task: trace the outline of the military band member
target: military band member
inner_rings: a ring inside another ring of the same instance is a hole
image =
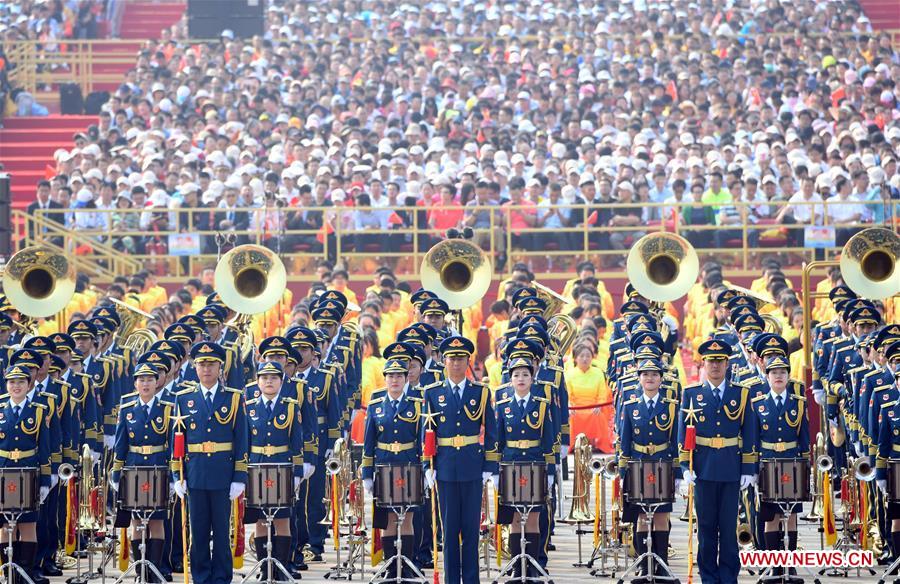
[[[231,581],[233,573],[229,534],[231,501],[243,493],[247,477],[248,451],[248,428],[242,389],[225,387],[220,380],[226,351],[213,342],[199,342],[191,348],[190,354],[198,379],[197,385],[176,393],[176,414],[183,419],[186,450],[184,473],[175,468],[175,491],[180,498],[188,497],[191,532],[190,569],[193,580],[199,584],[219,584]]]
[[[756,427],[755,432],[758,438],[759,460],[778,458],[808,458],[810,445],[806,398],[789,390],[789,362],[785,356],[775,355],[766,358],[765,365],[768,393],[758,395],[751,400],[749,415]],[[781,532],[781,507],[771,502],[762,502],[759,510],[760,520],[765,522],[764,533],[765,549],[775,550],[784,548]],[[791,507],[788,523],[789,550],[797,549],[797,514],[802,507],[800,503]]]
[[[80,372],[87,376],[92,385],[94,401],[96,405],[95,423],[93,427],[85,427],[84,432],[84,441],[91,446],[92,457],[97,461],[104,448],[104,413],[107,409],[103,398],[106,385],[111,381],[111,368],[109,364],[98,360],[96,350],[97,328],[87,320],[76,320],[71,322],[67,329],[67,333],[73,338],[76,348],[82,355],[81,368]]]
[[[480,504],[483,486],[496,471],[499,455],[496,442],[496,423],[488,388],[481,384],[467,380],[468,360],[475,351],[472,342],[462,337],[453,336],[444,340],[440,346],[440,352],[443,356],[446,377],[444,381],[425,388],[426,411],[432,416],[437,440],[437,450],[433,469],[426,470],[426,482],[430,486],[437,482],[443,531],[445,583],[450,584],[479,582],[478,549],[480,518]],[[483,429],[484,445],[479,440]]]
[[[702,359],[706,382],[685,388],[682,398],[679,431],[679,456],[686,485],[694,484],[695,492],[694,500],[698,525],[698,564],[702,582],[731,584],[736,583],[740,567],[736,532],[737,524],[739,491],[755,483],[755,465],[757,461],[755,427],[745,415],[749,400],[749,389],[731,384],[727,378],[728,359],[733,348],[720,338],[703,342],[698,351]],[[693,455],[693,473],[688,468],[688,453],[683,449],[686,426],[692,421],[696,428],[696,448]]]
[[[35,399],[33,372],[38,368],[13,364],[5,370],[4,378],[6,382],[7,394],[0,396],[0,467],[8,467],[39,469],[40,480],[39,499],[42,505],[49,494],[51,484],[51,454],[49,430],[47,423],[48,407]],[[17,521],[17,535],[13,545],[13,558],[33,579],[45,580],[35,570],[35,561],[37,550],[37,535],[36,524],[38,512],[33,511],[22,514]],[[0,557],[7,562],[7,532],[4,528],[0,533]],[[5,526],[5,518],[0,523]]]
[[[414,392],[407,390],[409,359],[389,358],[383,368],[386,387],[370,400],[367,410],[363,449],[362,475],[366,492],[378,498],[387,495],[373,488],[374,470],[377,464],[409,464],[420,465],[422,460],[422,440],[423,422],[422,413],[423,399]],[[399,541],[402,555],[414,562],[416,554],[416,548],[413,529],[413,518],[421,510],[413,509],[404,517],[403,525],[399,525],[397,514],[382,507],[376,507],[373,518],[373,526],[383,530],[382,543],[386,563],[396,555]]]
[[[250,464],[274,463],[293,464],[293,483],[295,492],[299,491],[303,475],[303,440],[304,436],[301,415],[301,405],[295,397],[281,394],[285,383],[283,366],[273,361],[265,361],[259,364],[256,374],[260,396],[247,400],[247,413],[250,429]],[[272,556],[287,568],[291,559],[291,530],[290,525],[291,507],[277,510],[273,525]],[[267,529],[261,510],[248,507],[244,519],[244,523],[256,523],[254,541],[257,558],[266,557]],[[277,581],[287,581],[286,576],[277,569],[272,576]],[[262,578],[268,577],[267,570],[263,571]]]
[[[552,492],[556,477],[556,460],[554,450],[557,438],[550,416],[552,402],[540,392],[531,393],[535,382],[535,363],[531,358],[515,357],[508,363],[510,381],[508,386],[498,391],[496,398],[498,449],[501,462],[536,462],[547,464],[548,492]],[[509,539],[509,549],[512,557],[521,553],[520,524],[519,513],[512,507],[500,506],[496,520],[501,524],[511,524]],[[535,559],[539,558],[541,545],[539,523],[539,513],[533,512],[528,515],[525,526],[527,554]],[[518,563],[513,567],[513,576],[521,576],[521,567]],[[494,474],[495,487],[499,486],[500,474]]]
[[[160,369],[149,363],[140,363],[133,374],[135,395],[120,406],[119,410],[110,486],[118,494],[122,468],[126,466],[167,466],[171,456],[169,437],[173,404],[160,399],[157,392]],[[164,546],[164,523],[167,513],[167,509],[159,509],[152,514],[147,528],[146,559],[161,571]],[[123,513],[124,517],[117,517],[117,527],[126,527],[130,522],[132,529],[131,539],[132,556],[136,561],[141,559],[140,545],[141,535],[138,530],[139,521]],[[155,576],[148,571],[148,582],[157,582]]]
[[[622,405],[621,420],[621,440],[619,460],[620,476],[625,480],[628,469],[628,462],[632,460],[651,460],[674,461],[678,458],[677,435],[675,421],[678,416],[678,400],[665,397],[661,391],[664,367],[659,359],[640,357],[637,362],[636,369],[638,376],[640,393],[633,396]],[[668,564],[668,555],[671,503],[658,506],[653,517],[651,551],[660,557],[664,563]],[[649,527],[646,516],[636,509],[632,511],[637,517],[637,528],[633,542],[638,555],[646,553],[646,533]],[[680,467],[675,468],[676,489],[680,488],[682,472]],[[646,575],[646,563],[640,567],[642,575]],[[662,566],[657,566],[660,575],[663,570]]]
[[[887,495],[889,486],[887,479],[890,461],[900,460],[900,401],[893,401],[880,406],[881,416],[881,421],[877,443],[878,447],[878,453],[876,459],[876,477],[877,485],[883,495]],[[888,504],[887,515],[890,522],[891,546],[896,558],[900,553],[900,503],[892,501]],[[885,350],[885,355],[887,366],[894,376],[894,384],[900,384],[900,341],[894,341]],[[897,497],[897,493],[890,493],[892,499]],[[899,488],[894,484],[893,489]]]

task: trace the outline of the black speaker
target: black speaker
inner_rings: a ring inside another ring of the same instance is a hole
[[[11,174],[4,172],[0,172],[0,255],[8,259],[11,255],[13,250],[12,243],[11,202]]]
[[[82,115],[84,112],[84,101],[81,88],[78,84],[72,83],[65,83],[59,85],[60,105],[60,113],[64,115]]]
[[[84,107],[84,113],[87,115],[99,115],[103,105],[110,100],[110,93],[107,91],[96,91],[89,94],[85,100]]]
[[[232,30],[236,38],[248,38],[255,35],[262,35],[264,31],[264,0],[188,0],[187,12],[189,36],[196,39],[205,39],[218,38],[224,30]]]

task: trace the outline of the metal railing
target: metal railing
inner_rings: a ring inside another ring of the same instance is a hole
[[[766,203],[731,203],[733,224],[721,224],[721,218],[700,224],[687,224],[680,218],[691,209],[707,209],[711,205],[650,203],[639,203],[640,210],[669,209],[671,217],[629,226],[610,225],[606,219],[636,208],[638,204],[558,205],[571,214],[572,224],[558,228],[524,224],[518,214],[538,217],[551,206],[408,207],[357,208],[347,207],[200,209],[180,209],[36,211],[34,216],[15,211],[15,219],[21,226],[20,245],[49,244],[66,251],[100,282],[145,268],[155,271],[163,282],[179,282],[215,264],[218,255],[231,245],[249,243],[268,246],[284,258],[292,281],[314,281],[314,266],[318,260],[341,261],[356,280],[369,278],[377,266],[388,263],[401,275],[416,277],[422,257],[446,232],[428,221],[430,211],[450,211],[465,217],[481,214],[482,223],[474,225],[475,240],[496,263],[504,259],[506,271],[516,262],[525,262],[534,272],[547,274],[573,270],[575,262],[585,259],[598,260],[609,275],[617,274],[631,244],[644,233],[667,230],[688,237],[701,255],[714,256],[734,270],[752,271],[763,255],[788,254],[797,262],[833,256],[852,233],[873,223],[857,221],[835,225],[829,219],[840,202],[790,203],[795,207],[814,204],[824,212],[818,230],[807,232],[807,223],[775,224],[772,219],[753,220],[752,208],[766,206],[774,217],[785,201]],[[879,222],[898,229],[900,200],[869,203],[846,202],[868,209],[880,204]],[[303,211],[323,216],[325,228],[295,229],[287,226]]]

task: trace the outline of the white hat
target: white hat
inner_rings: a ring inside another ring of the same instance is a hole
[[[78,191],[76,197],[76,201],[81,203],[85,203],[89,202],[93,200],[93,195],[91,191],[87,188],[83,188]]]

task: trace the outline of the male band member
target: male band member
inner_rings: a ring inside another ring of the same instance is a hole
[[[480,504],[483,486],[497,470],[498,461],[496,421],[487,386],[466,379],[468,361],[475,349],[472,342],[460,336],[451,336],[442,342],[439,349],[443,357],[446,375],[445,380],[424,389],[426,410],[432,415],[437,441],[437,451],[433,468],[426,470],[426,482],[430,488],[437,482],[444,539],[444,571],[446,584],[475,583],[479,582],[478,546],[480,519]],[[483,428],[484,434],[484,446],[479,439]]]
[[[890,461],[896,461],[900,456],[900,401],[893,401],[881,406],[882,422],[879,427],[879,435],[876,441],[878,448],[878,454],[876,458],[876,473],[877,485],[882,494],[888,494],[888,486],[887,475]],[[900,554],[900,504],[892,500],[888,506],[888,518],[890,522],[891,542],[894,552],[894,557]],[[896,380],[900,375],[900,340],[889,345],[885,351],[887,366],[892,372]]]
[[[183,417],[186,451],[185,461],[186,477],[176,468],[174,473],[176,494],[182,498],[188,495],[191,532],[190,569],[193,580],[198,584],[226,584],[231,582],[233,575],[229,534],[230,502],[244,492],[247,475],[248,453],[248,428],[242,389],[224,387],[219,381],[226,356],[223,348],[212,342],[199,342],[192,347],[190,353],[198,380],[197,385],[176,393],[176,413]]]
[[[754,449],[756,442],[755,428],[752,423],[745,423],[745,411],[749,403],[749,390],[733,384],[726,379],[728,360],[733,348],[721,339],[711,339],[698,347],[706,375],[706,382],[685,388],[682,398],[679,437],[680,458],[685,485],[694,484],[699,546],[698,561],[701,578],[704,584],[736,584],[740,567],[736,534],[739,491],[755,483],[755,466],[758,456]],[[696,428],[696,448],[694,452],[693,473],[688,468],[688,453],[683,449],[686,426],[693,422]]]

